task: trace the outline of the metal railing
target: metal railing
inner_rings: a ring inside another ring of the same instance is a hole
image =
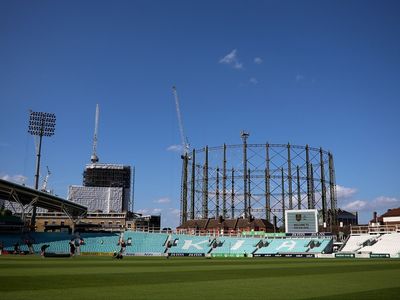
[[[400,232],[400,224],[395,224],[393,225],[379,225],[351,226],[350,228],[350,232],[352,235],[365,234],[380,234],[385,233]]]

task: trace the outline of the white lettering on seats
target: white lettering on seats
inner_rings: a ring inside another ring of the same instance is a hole
[[[276,250],[280,250],[282,248],[288,248],[288,250],[292,250],[295,246],[296,248],[296,242],[292,240],[288,241],[286,241],[279,246]]]
[[[198,245],[200,245],[206,243],[208,243],[208,241],[206,240],[201,241],[197,243],[193,243],[193,241],[191,240],[185,240],[184,245],[182,247],[183,250],[188,250],[191,246],[194,247],[199,250],[203,250],[203,248]]]
[[[245,241],[243,240],[238,240],[231,248],[231,250],[237,250],[243,245]]]

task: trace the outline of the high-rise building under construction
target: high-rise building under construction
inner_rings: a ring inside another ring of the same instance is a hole
[[[79,204],[87,206],[89,212],[101,212],[105,213],[133,211],[133,206],[131,202],[131,184],[132,172],[130,166],[118,164],[111,164],[99,163],[99,159],[97,155],[97,137],[99,110],[97,105],[96,113],[95,129],[93,143],[93,152],[91,156],[91,163],[86,165],[83,175],[83,186],[79,186],[73,185],[69,187],[69,192],[68,199]]]

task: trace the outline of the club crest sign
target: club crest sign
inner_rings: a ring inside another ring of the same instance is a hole
[[[285,225],[287,233],[314,233],[318,232],[318,211],[315,209],[307,209],[303,210],[285,210]]]

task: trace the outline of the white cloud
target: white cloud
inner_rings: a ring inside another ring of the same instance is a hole
[[[20,184],[22,184],[26,182],[27,178],[26,176],[18,174],[19,175],[10,175],[6,174],[2,176],[1,175],[1,179],[14,182]]]
[[[161,208],[143,208],[145,209],[140,209],[135,212],[142,214],[143,215],[152,215],[157,214],[157,215],[161,213],[164,210]]]
[[[386,209],[393,208],[400,206],[400,199],[393,197],[392,197],[381,196],[374,199],[371,204],[371,208],[377,209],[384,208]]]
[[[359,200],[350,201],[343,206],[343,209],[353,211],[386,211],[387,209],[399,207],[400,205],[400,199],[393,197],[379,196],[371,201]]]
[[[153,201],[156,203],[161,204],[166,204],[171,202],[171,201],[168,197],[165,197],[161,198],[157,200]]]
[[[219,60],[219,63],[229,65],[236,69],[241,69],[243,68],[243,64],[240,62],[239,62],[237,54],[237,49],[234,49],[229,53]]]
[[[177,144],[168,146],[166,150],[168,151],[175,152],[182,152],[182,145],[175,145]]]
[[[295,79],[297,80],[295,81],[300,81],[305,79],[304,75],[300,74],[297,74]]]
[[[256,78],[252,77],[249,79],[249,82],[255,85],[258,84],[258,80]]]
[[[349,198],[355,195],[357,191],[357,189],[355,188],[346,187],[339,185],[337,185],[336,188],[336,194],[338,199],[341,200]]]
[[[145,215],[149,214],[149,210],[147,209],[140,209],[136,211],[137,213]]]
[[[155,208],[152,210],[152,214],[160,214],[162,211],[162,209],[160,208]]]
[[[175,208],[170,208],[170,213],[176,216],[180,216],[180,210]]]
[[[254,63],[258,64],[262,64],[263,62],[262,58],[258,57],[255,57],[254,59]]]
[[[345,210],[349,211],[353,211],[366,210],[368,207],[368,203],[365,201],[360,200],[357,200],[350,202],[346,204],[343,208]]]

